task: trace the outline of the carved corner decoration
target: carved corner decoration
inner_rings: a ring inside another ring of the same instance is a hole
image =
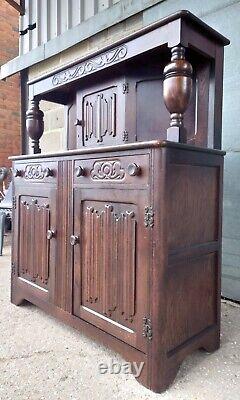
[[[119,161],[103,161],[101,162],[95,162],[93,168],[90,173],[92,179],[95,180],[122,180],[124,179],[126,174],[124,169],[121,168],[121,165]]]
[[[129,138],[129,135],[127,131],[125,129],[122,135],[122,138],[123,142],[128,142]]]
[[[13,261],[11,264],[11,271],[12,275],[16,275],[16,265]]]
[[[57,86],[76,79],[89,74],[97,70],[99,70],[109,65],[117,62],[125,58],[127,54],[127,49],[126,45],[122,45],[118,47],[110,50],[98,56],[88,60],[68,69],[61,72],[53,76],[52,81],[53,86]]]
[[[154,225],[154,214],[153,207],[151,206],[146,206],[145,208],[144,223],[145,227],[152,228]]]
[[[12,209],[15,210],[17,205],[17,201],[16,196],[13,196],[12,199]]]
[[[26,200],[21,200],[19,208],[19,214],[21,223],[20,228],[19,257],[19,275],[25,279],[35,283],[38,285],[46,287],[48,283],[49,275],[49,240],[47,240],[47,232],[50,228],[50,210],[47,198],[31,198],[31,196],[27,196]],[[41,249],[41,243],[43,247]]]

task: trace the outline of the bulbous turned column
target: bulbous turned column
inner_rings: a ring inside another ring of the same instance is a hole
[[[44,114],[39,108],[39,101],[35,99],[32,99],[29,104],[29,108],[26,113],[26,129],[27,133],[31,139],[32,141],[32,146],[34,155],[35,154],[41,153],[41,150],[39,146],[39,141],[43,133],[44,129],[44,123],[43,118]]]
[[[192,90],[192,78],[193,70],[191,65],[185,58],[185,47],[179,46],[171,49],[172,56],[171,61],[164,69],[163,94],[165,104],[170,114],[170,126],[167,131],[167,139],[171,141],[186,143],[186,131],[183,124],[183,116],[187,108],[190,101]]]

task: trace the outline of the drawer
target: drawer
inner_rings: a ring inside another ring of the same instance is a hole
[[[99,184],[107,183],[135,185],[139,184],[144,186],[148,184],[150,164],[149,159],[149,154],[138,154],[134,155],[129,155],[117,157],[98,158],[77,160],[74,163],[74,182],[75,184],[79,183],[84,184],[84,183]]]
[[[49,161],[45,162],[40,162],[18,163],[19,162],[14,163],[13,172],[15,184],[21,183],[21,184],[29,182],[46,183],[56,183],[58,163],[53,161]]]

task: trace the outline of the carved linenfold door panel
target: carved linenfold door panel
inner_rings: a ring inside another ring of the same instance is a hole
[[[74,202],[74,234],[79,236],[79,242],[74,248],[74,314],[92,323],[127,342],[143,350],[145,345],[142,335],[142,319],[145,314],[145,305],[144,301],[147,291],[147,267],[149,260],[149,236],[144,234],[144,198],[146,198],[144,191],[127,192],[122,191],[118,196],[110,190],[104,189],[96,191],[90,189],[86,191],[75,189]]]
[[[107,94],[102,92],[97,94],[94,96],[87,96],[84,100],[83,106],[84,120],[84,125],[83,129],[84,133],[84,140],[85,142],[89,140],[94,137],[97,143],[102,142],[105,135],[110,135],[115,138],[116,132],[116,94],[114,90],[109,90]]]
[[[28,196],[21,196],[21,200],[19,205],[20,219],[20,234],[19,241],[20,239],[19,254],[19,275],[34,282],[36,282],[40,285],[47,286],[49,277],[49,242],[47,238],[47,232],[50,228],[50,216],[49,203],[47,198],[32,198]],[[39,251],[40,246],[41,250]]]
[[[113,205],[99,203],[92,207],[88,202],[84,204],[83,217],[83,258],[85,261],[82,267],[83,288],[82,299],[82,304],[90,307],[108,317],[126,324],[133,321],[135,314],[135,291],[136,269],[136,214],[135,207],[128,205],[125,206],[126,211],[122,210],[117,213]],[[106,285],[106,280],[111,283]]]
[[[124,113],[125,101],[121,82],[115,82],[111,85],[107,85],[102,86],[98,85],[85,91],[81,90],[77,97],[77,132],[78,140],[77,138],[78,147],[85,146],[84,147],[102,145],[110,145],[122,143],[122,137],[124,130]]]
[[[48,291],[51,287],[55,258],[55,247],[56,221],[55,210],[56,206],[55,197],[55,190],[46,189],[41,187],[41,191],[31,188],[21,190],[21,195],[17,196],[17,207],[16,211],[18,222],[18,238],[17,267],[16,272],[19,278],[23,279],[28,282]]]

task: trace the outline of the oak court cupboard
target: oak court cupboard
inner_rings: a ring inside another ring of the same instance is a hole
[[[220,315],[221,231],[223,153],[221,149],[221,134],[223,47],[228,44],[228,40],[187,11],[180,11],[106,48],[65,67],[29,82],[29,107],[26,114],[26,130],[31,140],[32,154],[12,157],[14,175],[12,277],[11,301],[19,306],[25,299],[118,352],[128,361],[144,362],[143,371],[138,379],[140,383],[156,392],[162,392],[172,383],[184,358],[196,349],[215,350],[219,347]],[[44,130],[44,116],[39,106],[41,99],[65,104],[67,111],[66,135],[67,151],[42,154],[39,142]]]

